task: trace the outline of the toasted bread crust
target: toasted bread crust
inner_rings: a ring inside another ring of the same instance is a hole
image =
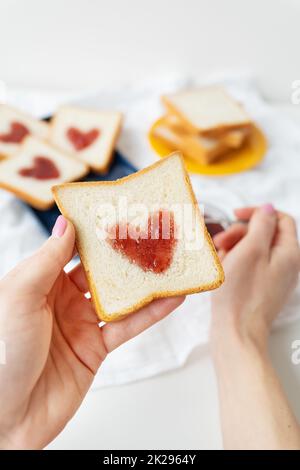
[[[53,206],[55,201],[47,202],[33,197],[24,191],[20,189],[6,183],[0,182],[0,188],[8,191],[12,193],[24,202],[28,203],[30,205],[36,209],[41,210],[45,210],[49,209]]]
[[[121,131],[122,126],[124,118],[123,114],[119,112],[120,118],[113,139],[112,139],[110,147],[107,153],[107,156],[105,164],[100,168],[99,166],[91,166],[92,170],[101,174],[107,174],[111,165],[113,159],[115,146]]]
[[[22,189],[8,183],[2,182],[0,180],[0,188],[4,189],[14,194],[19,198],[33,207],[39,210],[47,210],[51,208],[54,204],[54,199],[48,202],[38,198],[34,197]],[[74,160],[74,158],[58,149],[50,143],[43,139],[38,139],[34,137],[37,140],[59,151],[69,160]],[[75,179],[84,177],[89,171],[89,167],[82,162],[82,165],[85,166],[85,170]],[[17,154],[22,151],[22,147],[26,142],[27,139],[31,139],[33,136],[28,136],[23,141]],[[73,181],[73,179],[68,179],[67,182]],[[9,160],[14,157],[9,158],[4,160]]]
[[[31,114],[17,108],[16,107],[6,103],[0,103],[0,108],[3,107],[4,107],[16,113],[25,119],[30,119],[42,125],[40,126],[46,129],[46,127],[48,132],[49,128],[49,124],[46,122],[42,120],[31,115]]]
[[[106,158],[103,163],[98,165],[92,164],[85,162],[75,155],[77,153],[69,152],[64,152],[73,158],[77,159],[81,161],[87,165],[96,173],[103,174],[107,174],[112,162],[113,158],[114,149],[118,138],[120,134],[124,118],[123,113],[117,112],[119,115],[119,121],[109,148],[106,154]],[[49,140],[51,144],[52,142],[52,138],[54,126],[56,122],[57,116],[57,112],[51,119],[49,126]],[[77,107],[72,106],[72,108],[80,110],[82,109],[85,111],[91,111],[97,114],[97,110],[90,109]],[[57,145],[53,144],[56,148],[60,149]]]
[[[208,130],[201,131],[201,135],[208,137],[217,138],[221,138],[228,132],[240,130],[250,131],[252,126],[252,121],[248,120],[250,121],[242,124],[236,124],[219,126]]]
[[[25,191],[21,190],[21,189],[7,183],[1,182],[0,183],[0,188],[1,188],[8,191],[12,193],[20,199],[27,203],[36,209],[41,210],[47,210],[54,206],[55,201],[54,200],[47,202],[43,200],[34,197],[29,194]],[[80,177],[84,177],[89,171],[88,168],[85,172],[80,175]]]
[[[203,221],[204,229],[204,235],[210,247],[218,272],[219,276],[218,280],[212,283],[189,289],[178,290],[172,291],[156,292],[146,297],[139,302],[126,309],[122,310],[116,314],[110,315],[106,313],[101,303],[100,297],[95,287],[92,276],[89,270],[88,261],[85,256],[84,250],[76,236],[76,246],[86,274],[90,291],[97,315],[101,321],[109,322],[119,320],[125,316],[134,312],[149,304],[152,300],[161,298],[185,295],[216,289],[224,282],[224,272],[211,238]],[[116,186],[147,172],[160,165],[162,160],[159,161],[137,172],[115,181],[90,182],[68,183],[55,186],[52,189],[56,203],[63,215],[68,219],[69,215],[59,200],[57,190],[68,185],[91,186],[97,185],[106,185]],[[185,168],[183,158],[180,152],[175,152],[164,158],[171,158],[175,155],[180,156],[181,163],[185,175],[185,179],[193,204],[201,219],[204,220],[201,213],[194,193],[191,184],[188,174]]]

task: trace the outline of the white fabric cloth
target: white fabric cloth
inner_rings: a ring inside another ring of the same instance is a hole
[[[269,147],[265,160],[257,167],[249,171],[226,177],[208,177],[193,175],[192,180],[195,191],[205,201],[221,206],[231,215],[234,207],[241,206],[248,203],[252,205],[271,202],[280,209],[290,212],[300,225],[300,132],[295,124],[277,112],[260,97],[252,80],[242,76],[232,78],[218,78],[238,100],[244,103],[248,111],[267,136]],[[190,295],[183,305],[172,315],[112,353],[102,366],[101,371],[95,378],[94,387],[122,384],[141,379],[181,366],[196,346],[207,341],[208,337],[210,310],[210,293]],[[88,95],[78,101],[84,106],[99,108],[113,108],[123,111],[125,115],[125,123],[118,145],[122,154],[139,169],[155,161],[156,157],[147,140],[147,133],[150,126],[163,112],[159,99],[161,94],[193,83],[189,80],[179,79],[150,83],[141,87],[129,87],[125,89]],[[0,241],[0,275],[4,273],[20,259],[34,250],[41,243],[45,236],[32,214],[15,198],[2,191],[0,195],[0,216],[1,220]],[[300,286],[278,319],[277,326],[300,317]],[[35,114],[49,113],[64,96],[51,95],[48,100],[43,96],[43,109],[38,105],[39,101],[35,99]],[[15,101],[18,105],[22,100],[22,93],[17,93]],[[31,110],[27,94],[25,107]]]

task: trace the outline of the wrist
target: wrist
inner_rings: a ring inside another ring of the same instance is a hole
[[[0,437],[0,450],[16,450],[16,447],[14,443],[8,436],[1,434]]]
[[[216,367],[224,367],[231,368],[233,364],[236,369],[239,364],[249,360],[254,361],[264,362],[268,361],[268,330],[263,322],[258,320],[263,316],[255,315],[257,321],[250,324],[246,322],[242,323],[237,315],[225,315],[224,312],[216,317],[213,313],[212,320],[210,342],[211,350],[214,362]]]
[[[219,377],[226,376],[227,378],[236,376],[238,380],[246,371],[250,372],[251,371],[260,370],[264,369],[270,365],[270,360],[267,349],[262,349],[252,342],[247,343],[243,342],[236,342],[228,346],[212,348],[212,356],[216,372]]]
[[[6,433],[0,433],[0,450],[18,450],[39,449],[43,448],[35,441],[33,433],[26,431],[21,427],[15,427],[15,428]]]
[[[32,444],[31,440],[27,438],[23,439],[22,437],[21,439],[13,437],[11,438],[0,437],[0,450],[33,450],[42,449],[43,447],[38,445]]]

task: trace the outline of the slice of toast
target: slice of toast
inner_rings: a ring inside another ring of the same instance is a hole
[[[104,321],[113,321],[135,311],[156,298],[194,293],[214,289],[222,284],[224,277],[223,271],[197,203],[180,152],[174,154],[137,173],[113,182],[72,183],[55,186],[52,190],[59,208],[65,217],[72,221],[76,230],[76,243],[87,277],[92,298],[99,318]],[[170,229],[164,234],[164,216],[170,221],[165,225]],[[149,227],[156,228],[151,232]]]
[[[212,135],[216,135],[227,130],[250,126],[251,120],[241,105],[234,100],[222,87],[212,86],[193,90],[189,90],[163,96],[162,100],[169,112],[175,114],[184,121],[187,126],[193,131],[199,132],[203,134]]]
[[[6,189],[34,207],[41,210],[46,210],[54,204],[54,198],[51,189],[53,185],[69,181],[75,180],[84,176],[88,171],[88,167],[83,163],[72,158],[46,143],[30,136],[28,136],[20,147],[18,153],[9,159],[3,160],[0,164],[0,188]]]
[[[221,141],[223,141],[229,148],[233,149],[237,149],[241,147],[249,135],[251,131],[251,126],[246,126],[248,127],[240,128],[236,129],[225,132],[218,137]]]
[[[32,135],[42,139],[47,139],[49,130],[49,126],[44,122],[37,120],[23,112],[5,104],[0,104],[0,156],[5,158],[14,155],[19,149],[23,141],[28,135]]]
[[[203,137],[197,134],[188,132],[176,125],[176,126],[169,125],[170,119],[167,117],[166,119],[162,119],[159,125],[154,128],[153,135],[164,143],[174,151],[180,150],[184,155],[201,164],[206,165],[211,163],[225,153],[230,148],[224,142],[218,139]]]
[[[215,135],[201,135],[201,133],[193,131],[187,126],[184,121],[177,116],[173,114],[169,114],[164,117],[162,123],[173,130],[175,132],[181,134],[183,133],[190,136],[198,136],[204,139],[204,142],[208,143],[209,148],[214,147],[218,149],[220,146],[220,152],[217,150],[217,156],[221,154],[224,150],[224,146],[228,149],[235,149],[241,147],[251,130],[251,126],[247,126],[230,130],[226,130]]]
[[[114,111],[100,111],[88,110],[71,106],[63,106],[58,110],[53,119],[50,126],[50,140],[54,145],[73,156],[75,156],[86,164],[95,172],[104,173],[108,171],[111,161],[116,141],[121,129],[122,119],[122,114]]]

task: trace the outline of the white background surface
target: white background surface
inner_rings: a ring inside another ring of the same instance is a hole
[[[52,449],[180,449],[218,449],[222,447],[221,438],[215,377],[207,346],[194,351],[185,367],[170,373],[138,383],[90,392],[79,411],[63,432],[48,448]],[[296,366],[292,365],[290,359],[292,341],[296,338],[300,339],[300,327],[299,322],[272,335],[272,353],[273,361],[282,378],[295,412],[300,420],[300,365]]]
[[[97,89],[111,83],[122,84],[175,73],[191,74],[199,77],[217,70],[246,68],[255,73],[265,96],[272,100],[289,103],[292,81],[299,79],[300,5],[297,0],[254,0],[250,1],[232,0],[151,0],[53,0],[47,2],[38,0],[0,0],[0,78],[10,84],[30,87],[72,91]],[[194,353],[184,368],[143,382],[89,393],[81,409],[64,431],[49,447],[54,449],[69,448],[219,448],[221,444],[214,373],[207,348],[201,348]],[[271,345],[273,360],[281,376],[296,413],[300,420],[300,366],[293,366],[290,360],[292,340],[300,339],[300,323],[283,328],[272,336]],[[300,129],[300,107],[289,105],[281,107],[298,120]]]
[[[299,77],[299,27],[300,5],[298,0],[110,0],[0,0],[0,76],[11,83],[40,87],[55,87],[59,89],[98,88],[105,84],[142,80],[155,76],[182,73],[200,76],[204,74],[229,68],[245,68],[255,71],[266,96],[289,100],[291,82]]]

